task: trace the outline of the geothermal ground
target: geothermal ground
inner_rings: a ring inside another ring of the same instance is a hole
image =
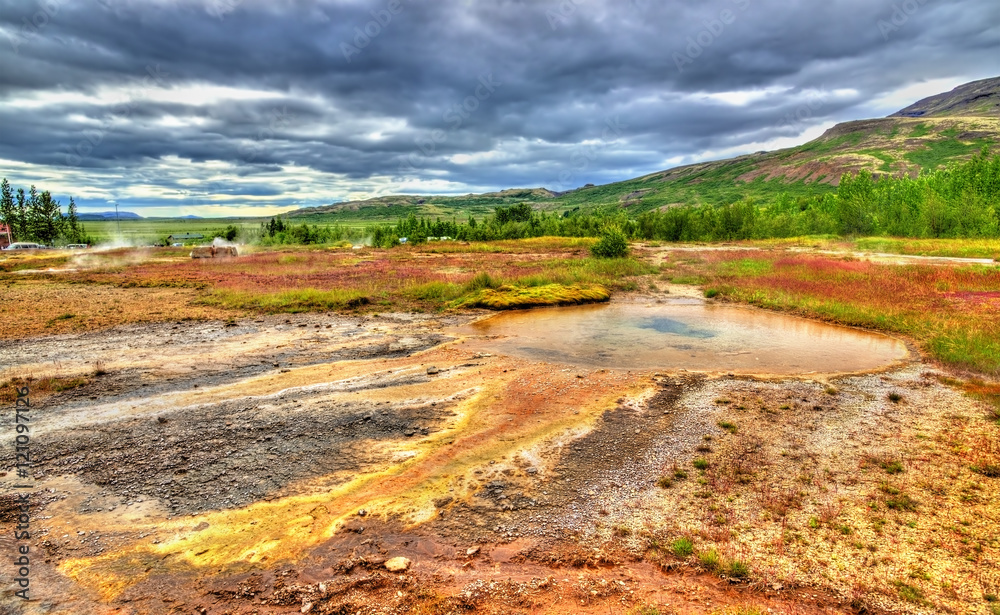
[[[904,358],[875,371],[800,376],[586,367],[503,354],[495,337],[462,333],[488,312],[307,314],[119,325],[109,329],[3,342],[1,380],[56,378],[75,386],[42,389],[32,397],[32,489],[21,490],[11,462],[3,478],[0,553],[14,553],[19,511],[12,493],[31,493],[31,602],[4,591],[0,613],[259,613],[991,613],[1000,582],[996,464],[1000,451],[987,406],[952,386],[955,374],[923,360],[911,344]],[[653,306],[670,298],[698,296],[694,288],[660,283],[654,291],[624,295],[614,301]],[[0,417],[4,450],[13,451],[13,411]],[[16,588],[6,560],[0,573],[5,588]]]

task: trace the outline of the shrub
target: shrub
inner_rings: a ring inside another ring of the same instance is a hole
[[[621,258],[626,257],[629,253],[629,248],[626,236],[618,227],[609,227],[603,231],[598,242],[591,247],[590,251],[593,256],[599,258]]]
[[[705,290],[704,295],[706,298],[710,298],[710,299],[715,297],[718,296],[719,292],[717,289],[711,288],[713,289],[709,289]]]
[[[695,468],[701,470],[706,470],[709,466],[708,461],[703,458],[697,458],[691,463]]]
[[[660,476],[657,481],[657,486],[661,488],[665,489],[669,488],[673,486],[673,479],[667,476]]]

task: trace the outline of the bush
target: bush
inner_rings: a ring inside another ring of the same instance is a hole
[[[629,248],[626,236],[618,227],[610,227],[603,231],[598,242],[591,247],[590,251],[593,256],[599,258],[622,258],[628,256],[629,252]]]

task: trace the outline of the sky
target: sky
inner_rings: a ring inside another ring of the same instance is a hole
[[[688,163],[795,145],[816,137],[839,121],[886,116],[922,98],[973,80],[1000,76],[1000,2],[989,0],[345,0],[312,2],[301,0],[0,0],[0,173],[17,188],[35,184],[66,204],[73,195],[81,211],[127,210],[146,216],[261,216],[303,207],[396,194],[462,194],[522,187],[544,187],[559,191],[622,180]]]

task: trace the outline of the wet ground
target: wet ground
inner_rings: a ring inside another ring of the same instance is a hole
[[[988,612],[982,594],[1000,581],[996,569],[996,495],[953,449],[972,450],[983,408],[940,383],[939,373],[911,357],[870,373],[818,377],[587,365],[505,352],[499,338],[463,336],[481,314],[344,316],[314,314],[223,322],[178,322],[29,340],[2,349],[2,378],[88,375],[89,384],[48,396],[33,411],[33,601],[25,605],[8,592],[0,598],[0,609],[37,613],[624,613],[637,606],[656,605],[662,613],[712,613],[728,605],[754,605],[779,613],[934,612],[943,606],[958,612]],[[960,518],[967,521],[969,547],[928,556],[912,545]],[[886,509],[885,481],[921,502],[916,512]],[[3,553],[12,551],[15,511],[9,497],[0,508]],[[925,604],[905,603],[892,587],[897,578],[922,588]],[[0,417],[0,445],[9,450],[13,417]],[[877,459],[899,460],[902,474],[885,474]],[[673,550],[679,537],[692,540],[693,555]],[[386,565],[407,557],[405,569],[390,573]],[[745,562],[752,572],[745,577],[732,561]],[[932,561],[920,574],[909,576],[920,561]],[[704,559],[713,550],[721,560],[715,567]],[[16,481],[8,467],[4,491]],[[629,301],[655,305],[653,296]],[[9,588],[9,566],[0,575]]]

